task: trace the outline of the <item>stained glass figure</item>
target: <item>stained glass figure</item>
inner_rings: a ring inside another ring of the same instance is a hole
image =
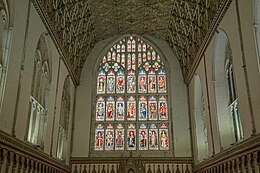
[[[110,61],[111,61],[111,52],[108,52],[107,56],[107,60]]]
[[[120,49],[120,44],[117,44],[117,52],[121,52],[120,51],[121,47]]]
[[[113,71],[112,70],[110,71],[109,72],[107,76],[107,93],[115,93],[115,76]]]
[[[125,45],[123,43],[122,48],[122,52],[125,52]]]
[[[130,70],[131,70],[132,66],[132,64],[131,60],[132,62],[131,55],[129,52],[127,59],[127,69]]]
[[[153,61],[156,60],[156,52],[154,50],[152,53],[152,59]]]
[[[158,130],[155,124],[151,124],[150,126],[149,133],[149,149],[152,150],[158,150]]]
[[[166,99],[163,95],[159,100],[159,104],[158,102],[159,106],[159,120],[168,120],[167,108],[167,104]]]
[[[169,140],[168,129],[166,125],[164,124],[162,124],[159,130],[159,132],[160,138],[159,136],[160,142],[160,150],[169,150]]]
[[[112,61],[116,61],[116,55],[115,50],[112,54]]]
[[[106,120],[109,121],[113,121],[115,117],[114,114],[115,116],[115,103],[113,98],[111,97],[110,96],[107,100],[106,107]]]
[[[97,84],[97,94],[105,94],[106,82],[106,76],[103,75],[104,73],[102,70],[99,76],[98,75]]]
[[[141,124],[139,128],[139,150],[148,150],[148,136],[147,127],[143,124]]]
[[[122,54],[121,57],[121,64],[124,68],[125,66],[125,54]]]
[[[134,39],[132,42],[132,52],[135,52],[136,48],[136,43]]]
[[[104,150],[103,149],[104,143],[104,130],[102,125],[100,124],[99,124],[96,129],[95,132],[95,150],[100,151]]]
[[[165,93],[166,91],[166,76],[160,72],[158,76],[158,93]]]
[[[146,52],[146,44],[143,44],[143,52]]]
[[[105,146],[105,150],[113,150],[114,148],[114,129],[112,125],[110,124],[109,124],[106,129],[106,137],[105,142],[106,140]]]
[[[121,55],[119,54],[117,54],[117,62],[120,63],[121,57]]]
[[[135,93],[136,91],[136,80],[134,71],[129,71],[129,73],[127,77],[127,92],[130,93]]]
[[[141,66],[142,62],[142,56],[140,52],[138,55],[138,68]]]
[[[157,103],[156,98],[152,96],[149,100],[148,103],[149,120],[157,120]]]
[[[147,101],[145,97],[140,97],[139,102],[139,120],[147,120]]]
[[[138,45],[138,52],[141,52],[142,50],[142,46],[140,42]]]
[[[136,68],[136,59],[135,54],[132,54],[132,69],[135,70]]]
[[[117,79],[116,92],[119,93],[124,93],[125,91],[125,77],[122,71],[119,71],[117,75]]]
[[[151,53],[152,52],[148,51],[147,56],[147,60],[150,61],[151,59]]]
[[[139,74],[138,78],[139,88],[138,86],[139,90],[139,93],[146,93],[147,91],[147,84],[146,75],[144,71],[142,69]]]
[[[127,43],[127,51],[130,52],[131,52],[131,40],[129,39]]]
[[[134,125],[132,124],[131,123],[128,127],[127,134],[127,150],[136,150],[136,130]]]
[[[116,132],[116,137],[115,150],[124,150],[124,128],[120,123],[117,127]]]
[[[148,93],[156,93],[156,76],[154,72],[155,71],[151,71],[148,76]]]
[[[124,120],[125,112],[124,99],[121,97],[120,96],[117,100],[116,105],[116,120],[118,121],[122,121]]]
[[[131,96],[128,100],[127,103],[127,120],[136,120],[136,103],[135,99]]]
[[[146,62],[146,53],[143,53],[143,62]]]
[[[104,121],[105,119],[105,102],[103,97],[99,97],[96,104],[96,121]]]

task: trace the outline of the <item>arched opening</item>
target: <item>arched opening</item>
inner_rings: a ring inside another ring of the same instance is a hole
[[[34,66],[33,71],[33,75],[31,91],[30,102],[30,111],[29,115],[30,115],[29,123],[28,134],[27,140],[38,147],[43,148],[44,146],[44,136],[47,117],[47,113],[49,105],[50,86],[51,82],[51,76],[49,59],[51,58],[50,55],[48,41],[49,37],[47,33],[43,33],[39,39],[35,56]]]
[[[95,111],[92,124],[94,130],[94,153],[110,151],[132,151],[138,153],[145,151],[164,151],[169,152],[170,144],[170,122],[168,98],[167,75],[163,59],[159,53],[150,45],[136,36],[127,36],[118,41],[110,48],[102,56],[98,63],[96,84],[94,88],[96,89],[95,100]]]
[[[219,126],[219,130],[222,148],[227,148],[233,143],[242,139],[243,137],[242,128],[240,120],[239,110],[234,77],[234,72],[232,62],[232,54],[229,41],[227,36],[224,31],[220,30],[217,35],[217,39],[215,51],[214,63],[213,70],[214,68],[213,79],[215,90],[216,101],[217,111],[217,118]]]
[[[70,80],[69,76],[67,76],[64,82],[61,104],[60,115],[59,127],[58,138],[57,157],[58,158],[64,161],[66,161],[68,141],[69,123],[70,109],[70,101],[71,97],[70,88]]]
[[[195,96],[194,97],[194,104],[195,126],[196,140],[197,154],[197,158],[198,162],[200,162],[208,158],[208,135],[207,124],[205,114],[205,108],[204,104],[205,104],[203,96],[203,94],[200,77],[197,75],[195,75],[195,85],[194,92]]]

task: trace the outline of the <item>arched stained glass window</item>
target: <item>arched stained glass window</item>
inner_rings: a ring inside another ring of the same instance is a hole
[[[164,150],[169,150],[170,146],[169,116],[167,84],[167,78],[164,64],[160,56],[153,47],[138,37],[132,36],[124,38],[113,45],[102,57],[98,67],[95,105],[95,121],[94,125],[95,151],[109,151],[113,150],[120,151],[142,151],[149,150],[153,151]]]

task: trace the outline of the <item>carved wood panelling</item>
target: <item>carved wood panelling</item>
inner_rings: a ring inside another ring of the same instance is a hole
[[[35,0],[41,5],[48,16],[53,27],[52,29],[56,32],[61,45],[64,49],[67,60],[77,79],[79,79],[82,68],[87,57],[94,45],[99,41],[115,35],[119,35],[127,33],[144,34],[148,34],[167,40],[180,62],[185,77],[191,66],[206,35],[209,31],[212,22],[220,6],[225,0],[148,0],[127,0],[123,1],[115,0]]]

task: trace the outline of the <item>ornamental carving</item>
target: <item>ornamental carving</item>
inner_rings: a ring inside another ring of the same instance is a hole
[[[166,40],[179,60],[184,76],[186,76],[197,54],[205,36],[209,30],[211,23],[219,8],[223,0],[151,0],[147,1],[143,0],[127,0],[123,1],[107,0],[36,0],[44,8],[53,27],[52,29],[57,32],[59,43],[63,50],[70,67],[77,79],[79,79],[83,65],[95,43],[99,41],[115,35],[120,35],[128,33],[143,34],[148,34]]]

